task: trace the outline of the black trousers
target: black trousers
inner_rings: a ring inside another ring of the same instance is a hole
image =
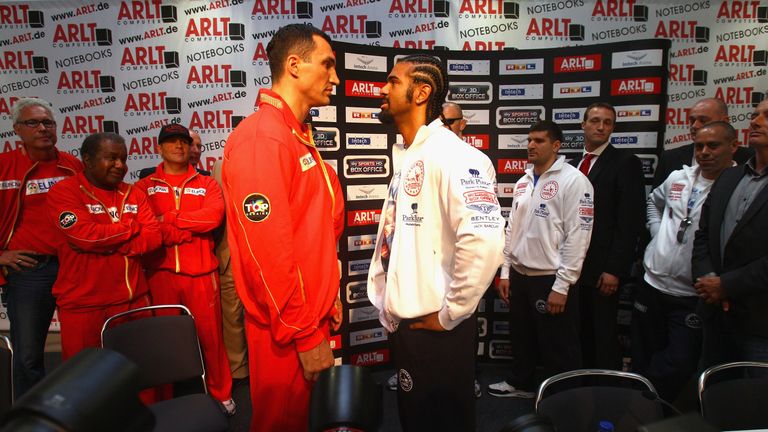
[[[636,287],[632,321],[632,370],[650,379],[661,397],[669,402],[674,400],[697,369],[702,347],[702,320],[694,313],[699,299],[695,296],[679,297],[663,293],[644,282]]]
[[[401,426],[405,432],[416,431],[438,431],[475,432],[474,372],[475,368],[475,335],[477,331],[476,315],[474,314],[451,331],[437,332],[426,330],[413,330],[408,327],[414,320],[403,320],[390,338],[393,360],[399,380],[398,391],[398,407]]]
[[[511,370],[507,382],[520,390],[535,391],[538,383],[535,376],[536,366],[540,365],[544,367],[545,378],[559,373],[581,368],[581,352],[578,332],[579,302],[578,289],[575,285],[570,288],[564,313],[552,315],[546,311],[547,300],[556,276],[524,276],[510,269],[510,286],[509,325],[512,357]]]
[[[583,367],[588,368],[594,368],[618,370],[622,370],[622,362],[619,345],[618,318],[618,291],[610,296],[603,296],[597,287],[586,285],[580,285],[581,342],[583,357]]]

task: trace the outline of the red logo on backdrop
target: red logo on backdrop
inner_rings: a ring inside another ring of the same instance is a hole
[[[232,65],[226,64],[204,64],[199,66],[192,65],[187,79],[187,84],[214,84],[229,83],[232,69]]]
[[[139,66],[160,65],[164,64],[164,54],[166,51],[166,47],[161,45],[162,46],[148,46],[125,47],[121,59],[121,66]]]
[[[597,0],[593,9],[592,14],[593,17],[597,16],[612,17],[633,17],[633,11],[635,0],[626,0],[628,1],[620,0]]]
[[[715,98],[719,99],[729,105],[750,105],[752,102],[752,93],[755,87],[748,87],[718,87],[716,91]]]
[[[140,155],[152,155],[157,154],[156,150],[157,142],[157,135],[150,137],[132,137],[129,145],[128,154],[129,156]]]
[[[720,45],[715,56],[714,62],[752,63],[754,57],[755,45]]]
[[[259,61],[268,61],[268,56],[266,50],[266,48],[262,42],[259,42],[254,53],[253,59],[252,59],[254,62]]]
[[[83,43],[105,45],[111,45],[111,32],[107,29],[97,29],[97,23],[70,23],[68,24],[57,24],[54,33],[53,40],[54,46],[66,46],[69,44],[79,44]]]
[[[102,75],[100,70],[74,70],[70,71],[62,71],[57,82],[57,93],[85,93],[94,92],[98,90],[104,92],[115,92],[115,82],[114,77],[106,75]]]
[[[489,149],[489,134],[463,134],[463,140],[474,147],[481,150],[485,150]]]
[[[761,17],[759,13],[760,1],[755,0],[747,1],[731,0],[733,1],[722,1],[716,18],[723,21],[730,20],[753,20],[767,17]]]
[[[572,20],[568,18],[538,18],[532,17],[525,36],[558,36],[565,37],[569,36],[569,26]]]
[[[184,37],[223,37],[229,35],[229,23],[231,19],[230,17],[219,17],[211,18],[202,17],[198,18],[192,18],[189,20],[186,32]]]
[[[381,89],[387,83],[381,82],[357,81],[347,80],[345,84],[345,94],[348,96],[364,97],[377,98],[381,98]]]
[[[102,115],[95,115],[91,116],[69,116],[65,117],[62,127],[61,134],[84,134],[88,135],[103,131],[103,124],[105,117]]]
[[[694,40],[697,42],[708,42],[709,38],[709,28],[698,26],[697,21],[675,20],[659,20],[654,37],[656,38],[685,39]]]
[[[0,60],[0,69],[5,70],[27,70],[33,68],[33,61],[34,51],[4,51]]]
[[[459,10],[459,14],[473,14],[496,15],[504,15],[504,3],[508,2],[501,0],[462,0]]]
[[[648,94],[659,94],[661,90],[661,77],[646,77],[644,78],[633,78],[613,80],[611,82],[611,95],[614,96]]]
[[[166,111],[166,100],[167,92],[155,92],[153,93],[128,93],[124,109],[125,112],[149,111]]]
[[[341,335],[337,334],[338,335],[333,335],[331,336],[329,341],[331,349],[334,350],[341,349],[342,347],[342,340]]]
[[[389,10],[389,14],[397,13],[400,14],[410,14],[433,13],[433,0],[392,0]]]
[[[233,110],[218,110],[214,111],[193,111],[189,127],[191,129],[228,129],[232,128],[232,118]]]
[[[381,349],[370,352],[360,353],[351,355],[351,364],[357,366],[368,366],[385,363],[389,361],[390,354],[388,349]]]
[[[11,96],[7,98],[3,97],[0,97],[0,114],[9,115],[11,114],[11,110],[12,106],[19,98],[15,96]]]
[[[296,15],[296,0],[256,0],[252,11],[252,15]]]
[[[130,2],[122,2],[117,16],[118,21],[123,20],[140,20],[161,19],[161,12],[162,0],[135,0]]]
[[[569,72],[597,71],[601,69],[601,54],[590,54],[592,55],[560,57],[555,57],[554,63],[556,73]]]
[[[365,33],[365,23],[368,17],[367,15],[335,15],[337,16],[326,15],[322,27],[322,31],[334,34],[361,34]]]
[[[347,211],[347,226],[354,226],[377,225],[379,222],[381,214],[381,209],[374,209],[370,210],[359,210]]]
[[[499,174],[524,174],[528,163],[527,159],[499,159],[498,162],[498,170],[497,170]]]
[[[28,15],[29,5],[0,5],[0,25],[11,25],[28,24]]]

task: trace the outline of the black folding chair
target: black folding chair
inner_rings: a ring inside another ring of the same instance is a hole
[[[0,334],[0,417],[10,409],[14,401],[13,374],[13,349],[9,338]]]
[[[585,369],[566,372],[550,377],[541,384],[538,390],[535,403],[535,410],[537,414],[549,417],[558,432],[579,432],[597,430],[600,421],[611,421],[616,432],[628,431],[635,432],[639,426],[657,421],[664,417],[663,407],[653,386],[647,379],[637,374],[613,370],[591,369]]]
[[[140,308],[118,314],[106,320],[102,329],[102,346],[121,353],[138,365],[140,372],[140,388],[145,389],[174,383],[174,398],[153,404],[149,407],[156,419],[155,431],[206,432],[227,431],[228,420],[219,404],[206,393],[204,363],[192,315],[187,308],[181,305],[159,305]],[[174,310],[182,315],[150,316],[160,310]],[[190,383],[197,388],[197,393],[179,395],[182,386],[186,393],[190,391]],[[126,322],[121,322],[132,317],[137,319]]]
[[[323,370],[319,375],[318,379],[313,388],[310,402],[309,425],[309,432],[332,431],[353,431],[374,432],[378,430],[381,417],[382,388],[376,383],[368,370],[361,367],[349,365],[342,365]]]
[[[709,422],[723,430],[768,429],[768,363],[758,362],[732,362],[711,367],[700,375],[698,385],[698,392],[702,416]],[[758,372],[755,377],[747,374],[751,368]]]

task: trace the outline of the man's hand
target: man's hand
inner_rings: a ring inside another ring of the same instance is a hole
[[[565,311],[567,296],[559,293],[555,291],[551,291],[548,297],[547,303],[547,307],[548,311],[551,315],[556,315],[561,313]]]
[[[434,312],[427,315],[417,318],[416,322],[410,324],[409,328],[414,330],[419,329],[429,330],[434,331],[447,331],[442,326],[439,321],[438,312]]]
[[[510,284],[509,279],[500,279],[498,284],[495,288],[499,297],[501,298],[504,303],[509,304],[509,294]]]
[[[609,273],[603,272],[598,280],[597,287],[602,295],[607,296],[614,294],[617,290],[619,285],[619,278]]]
[[[331,322],[333,331],[338,331],[342,323],[343,319],[343,306],[341,301],[339,297],[336,297],[334,304],[335,312],[331,318]]]
[[[313,382],[317,380],[320,372],[333,366],[334,362],[334,358],[328,341],[324,339],[321,343],[308,351],[302,352],[298,352],[298,356],[302,367],[305,379]]]
[[[24,268],[31,268],[38,264],[38,261],[28,255],[36,255],[36,251],[24,250],[5,250],[0,253],[0,266],[6,266],[16,271],[20,271]]]
[[[697,279],[694,285],[694,287],[697,291],[700,297],[707,303],[712,304],[719,303],[724,300],[724,293],[719,276],[704,276]]]

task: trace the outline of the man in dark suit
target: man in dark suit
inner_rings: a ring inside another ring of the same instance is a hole
[[[640,160],[633,154],[616,149],[608,141],[614,128],[616,116],[615,110],[610,104],[599,102],[589,106],[586,110],[582,124],[585,138],[584,154],[570,162],[588,177],[594,188],[594,222],[592,236],[580,279],[581,338],[584,367],[590,368],[621,369],[621,359],[619,347],[617,317],[618,296],[617,292],[622,279],[627,278],[636,255],[638,239],[644,225],[645,201],[644,176]]]
[[[189,134],[192,139],[190,146],[190,158],[189,163],[195,167],[196,171],[202,175],[209,176],[212,174],[208,171],[197,168],[198,163],[199,163],[202,151],[202,147],[200,135],[195,130],[189,130]],[[156,167],[147,167],[139,170],[139,179],[142,179],[154,173],[155,173]]]
[[[704,336],[701,367],[705,368],[721,363],[735,361],[768,361],[768,229],[768,190],[765,186],[768,182],[768,99],[764,99],[756,108],[752,116],[748,141],[755,154],[747,163],[724,171],[713,186],[703,206],[699,229],[696,233],[692,259],[694,285],[701,299],[697,312],[703,320]]]
[[[691,137],[694,137],[697,131],[705,124],[716,121],[720,121],[729,122],[728,107],[722,100],[715,98],[706,98],[698,101],[691,108],[688,115],[688,121],[690,125]],[[684,166],[692,166],[694,162],[694,144],[692,143],[687,145],[664,151],[659,160],[658,166],[655,172],[653,182],[653,188],[658,187],[672,172],[680,169]],[[754,154],[750,148],[739,146],[734,156],[734,160],[739,164],[743,164]]]

